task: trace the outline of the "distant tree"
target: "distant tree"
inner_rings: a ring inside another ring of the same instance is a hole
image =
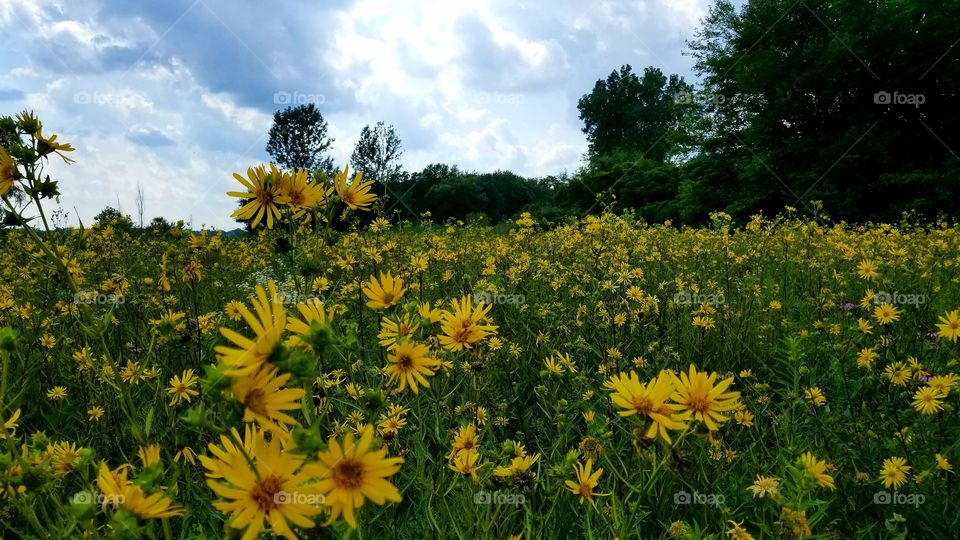
[[[364,177],[373,180],[387,184],[400,179],[402,172],[400,160],[403,154],[401,139],[392,125],[387,126],[384,122],[380,121],[372,128],[368,125],[363,128],[359,139],[351,156],[351,162],[354,167],[364,173]]]
[[[0,120],[0,146],[7,150],[11,148],[15,142],[19,144],[20,141],[16,131],[15,125],[10,117],[2,117]]]
[[[411,174],[403,182],[403,189],[396,190],[411,194],[414,199],[422,197],[430,187],[445,180],[458,176],[462,174],[457,165],[437,164],[429,164],[421,170]]]
[[[151,231],[157,233],[164,233],[168,232],[172,228],[172,224],[167,221],[164,217],[158,216],[152,219],[149,224],[147,228]]]
[[[326,154],[335,140],[327,136],[328,125],[319,111],[313,103],[307,103],[275,112],[273,125],[270,130],[266,150],[280,166],[290,169],[306,169],[310,171],[320,170],[331,176],[337,169],[332,158]]]
[[[399,207],[417,216],[429,210],[435,222],[453,219],[465,220],[469,215],[476,222],[477,216],[482,214],[493,224],[513,216],[532,205],[549,206],[553,198],[553,187],[550,181],[523,178],[509,171],[497,171],[490,173],[462,173],[454,167],[437,164],[429,166],[422,171],[412,174],[410,180],[397,185]]]
[[[426,195],[432,187],[446,180],[451,179],[461,174],[457,166],[442,164],[429,164],[421,171],[414,172],[394,183],[390,190],[392,197],[385,207],[388,213],[398,212],[402,219],[413,221],[419,219],[419,214],[429,209],[423,203]]]
[[[637,76],[630,65],[624,65],[617,71],[613,71],[606,80],[598,80],[590,93],[583,96],[578,103],[580,118],[584,123],[583,132],[587,135],[590,156],[606,155],[619,151],[639,152],[646,160],[663,161],[671,154],[676,143],[685,112],[692,104],[692,87],[677,75],[665,76],[660,69],[650,67],[646,68],[642,78]]]
[[[129,231],[134,226],[131,217],[112,207],[106,207],[94,217],[94,222],[99,225],[103,226],[110,225],[118,229]]]
[[[596,157],[576,174],[573,180],[557,188],[556,201],[560,206],[571,209],[577,214],[589,213],[599,213],[605,210],[618,211],[627,208],[635,209],[637,215],[651,222],[658,222],[679,217],[676,201],[679,185],[679,166],[669,162],[659,162],[642,157],[639,153],[623,151]]]
[[[95,223],[105,225],[117,219],[121,219],[125,217],[119,210],[108,206],[99,212],[94,218]]]
[[[434,220],[440,222],[450,219],[464,219],[469,213],[484,212],[489,202],[487,195],[477,181],[476,177],[470,176],[457,176],[435,185],[427,192],[423,202],[425,207],[430,209]]]

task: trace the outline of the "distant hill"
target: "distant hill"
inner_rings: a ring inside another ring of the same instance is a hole
[[[204,231],[209,235],[222,231],[223,237],[229,238],[238,237],[247,234],[247,231],[243,228],[236,228],[231,230],[213,229],[195,230],[191,230],[191,234],[197,235]]]
[[[246,234],[248,232],[243,228],[237,228],[227,231],[223,231],[223,237],[236,237],[241,236]]]

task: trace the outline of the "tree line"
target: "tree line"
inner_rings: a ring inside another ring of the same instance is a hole
[[[725,211],[739,221],[759,212],[774,214],[788,207],[850,221],[892,221],[907,212],[924,217],[955,216],[960,208],[960,116],[956,89],[960,87],[960,3],[928,0],[750,0],[738,9],[728,0],[716,0],[684,52],[695,60],[696,85],[652,65],[638,71],[626,63],[595,83],[576,103],[589,148],[576,172],[529,179],[508,171],[480,172],[461,170],[456,164],[434,163],[412,173],[402,168],[403,144],[395,127],[381,122],[363,127],[350,158],[351,167],[376,180],[381,210],[399,219],[468,220],[483,219],[496,223],[528,210],[544,223],[607,210],[630,210],[650,222],[703,223],[713,211]],[[265,151],[281,166],[331,175],[337,171],[330,152],[334,142],[321,112],[311,103],[276,111]],[[0,223],[16,225],[4,214]]]
[[[547,221],[602,211],[629,209],[648,220],[698,224],[714,211],[724,211],[741,220],[759,212],[776,213],[788,206],[813,213],[823,209],[835,218],[854,221],[894,220],[907,211],[923,216],[956,215],[960,190],[960,116],[955,89],[960,87],[960,49],[955,31],[960,20],[960,3],[919,0],[807,0],[753,0],[738,9],[729,0],[717,0],[687,48],[701,82],[697,86],[652,65],[637,73],[630,64],[621,66],[583,95],[577,105],[589,149],[575,174],[526,179],[509,171],[483,173],[464,171],[452,164],[433,164],[409,174],[400,167],[401,141],[392,125],[365,126],[350,163],[377,180],[386,209],[410,220],[428,212],[436,220],[465,219],[474,214],[496,222],[527,209]],[[325,155],[330,143],[321,114],[310,104],[277,112],[267,151],[280,163],[332,171],[332,161]],[[295,148],[304,141],[310,149],[305,153]]]

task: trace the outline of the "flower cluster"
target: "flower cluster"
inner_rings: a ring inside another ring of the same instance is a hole
[[[307,221],[326,210],[334,193],[352,211],[369,211],[377,196],[371,192],[374,181],[363,181],[362,173],[358,173],[348,183],[348,167],[337,173],[332,182],[321,172],[310,175],[307,170],[300,169],[292,171],[281,170],[273,163],[268,166],[262,165],[248,168],[246,177],[234,172],[234,177],[247,191],[229,191],[228,196],[240,198],[244,203],[231,215],[239,220],[248,222],[253,229],[263,224],[269,229],[273,229],[274,223],[286,219],[292,221]]]
[[[801,219],[792,212],[739,225],[718,211],[708,227],[677,227],[606,213],[560,224],[547,224],[533,209],[499,225],[397,221],[377,200],[376,185],[344,169],[335,178],[259,165],[238,176],[242,205],[234,215],[257,230],[237,236],[162,221],[140,229],[122,215],[110,215],[83,229],[44,225],[43,204],[53,182],[39,172],[49,156],[72,151],[27,113],[1,120],[0,189],[10,228],[0,230],[0,459],[0,528],[14,536],[111,538],[320,536],[520,538],[646,536],[680,538],[923,536],[950,537],[960,418],[960,290],[956,288],[960,226],[948,222],[853,225]]]

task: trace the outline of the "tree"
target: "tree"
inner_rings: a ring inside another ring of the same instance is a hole
[[[328,124],[312,102],[274,112],[274,124],[270,130],[266,150],[280,166],[290,169],[305,169],[312,171],[320,170],[329,175],[335,174],[336,168],[333,159],[326,154],[335,140],[327,136]]]
[[[368,125],[363,128],[359,139],[351,156],[351,162],[354,167],[364,173],[364,177],[386,184],[400,179],[401,174],[401,166],[400,159],[403,154],[400,139],[393,125],[387,126],[384,122],[380,121],[372,128]]]
[[[456,165],[436,164],[430,164],[421,171],[414,172],[395,183],[391,189],[392,200],[387,203],[387,212],[396,211],[400,213],[402,219],[413,220],[419,219],[420,213],[430,209],[423,206],[426,195],[432,187],[446,180],[456,177],[461,174]]]
[[[394,184],[390,191],[393,197],[386,211],[400,213],[400,219],[416,220],[425,212],[430,211],[433,221],[444,221],[448,219],[464,220],[472,214],[476,217],[482,215],[492,223],[497,223],[535,205],[545,209],[552,206],[556,179],[527,179],[508,171],[496,171],[489,173],[461,172],[457,167],[443,164],[432,164]]]
[[[164,233],[170,230],[173,225],[167,221],[163,216],[157,216],[152,219],[149,224],[147,228],[155,232]]]
[[[645,69],[642,79],[634,74],[630,65],[623,65],[619,71],[613,71],[606,80],[598,80],[590,93],[583,96],[578,103],[580,118],[584,123],[583,132],[587,135],[590,157],[624,151],[635,152],[650,160],[663,161],[672,153],[685,112],[691,103],[692,87],[676,75],[666,76],[657,68],[649,67]]]
[[[812,211],[811,201],[820,200],[833,217],[855,220],[890,220],[909,208],[930,216],[942,211],[960,212],[960,187],[954,174],[960,149],[960,113],[950,92],[960,84],[960,48],[956,47],[956,21],[960,19],[960,3],[911,0],[810,0],[797,4],[790,0],[752,1],[737,10],[729,0],[719,0],[711,10],[696,38],[690,44],[709,104],[712,129],[703,146],[697,175],[685,175],[681,192],[687,201],[703,200],[694,190],[707,189],[714,209],[724,208],[732,215],[745,217],[759,210],[780,211],[786,205]]]
[[[645,158],[638,153],[624,151],[595,157],[589,164],[580,170],[572,180],[558,188],[556,198],[558,204],[579,214],[586,212],[594,213],[625,208],[636,209],[636,215],[654,223],[679,218],[676,200],[679,186],[679,166],[669,162],[659,162]]]
[[[128,232],[133,228],[133,223],[131,217],[112,207],[108,206],[99,212],[94,218],[94,222],[101,226],[112,226],[116,229]]]

